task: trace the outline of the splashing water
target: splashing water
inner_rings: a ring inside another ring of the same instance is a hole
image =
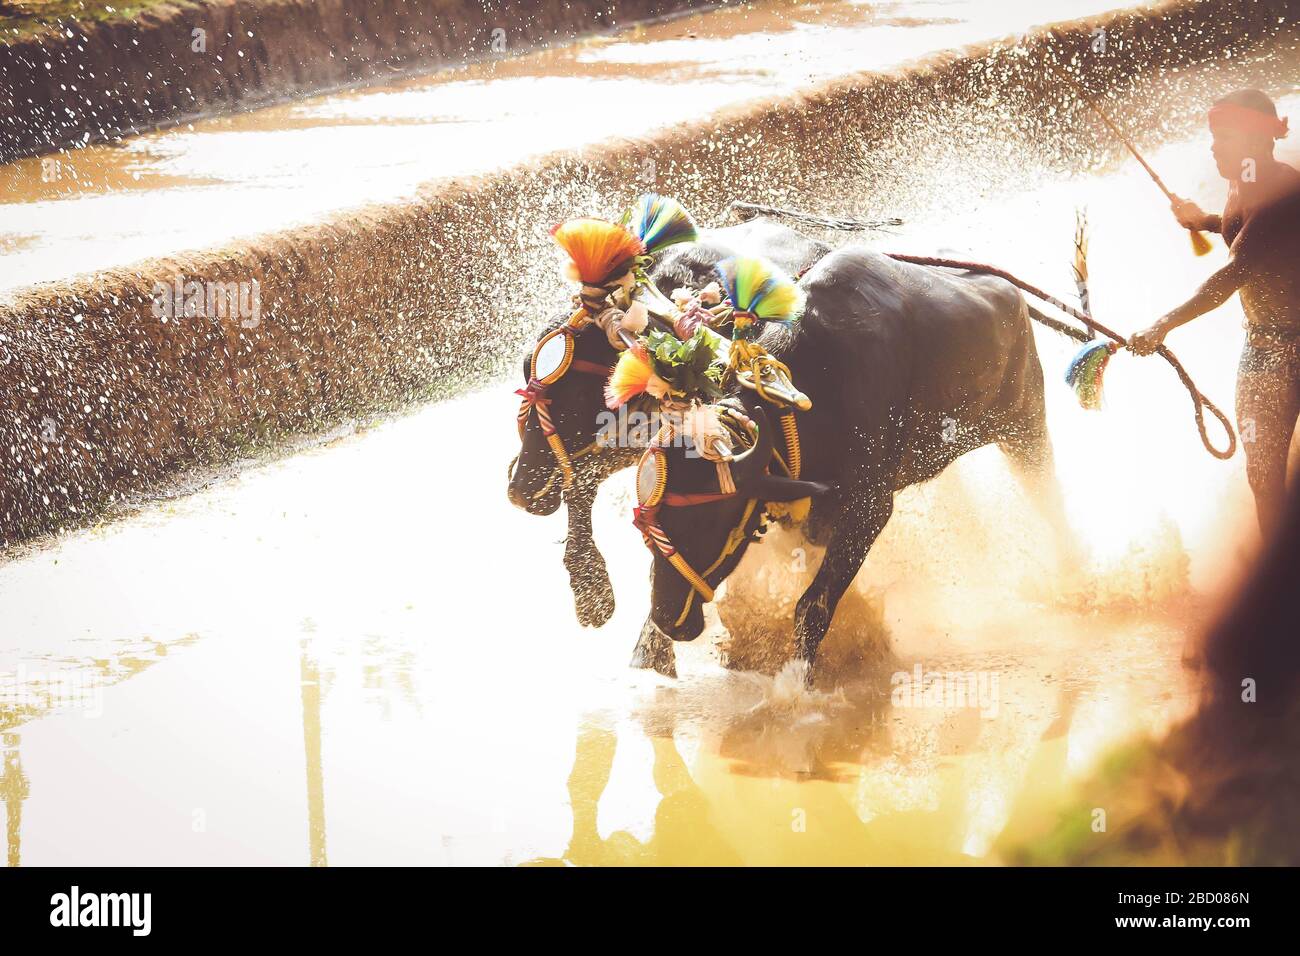
[[[1071,529],[1089,558],[1082,578],[1053,576],[1049,530],[992,448],[972,454],[931,484],[906,491],[825,641],[823,662],[831,686],[807,687],[800,665],[789,663],[788,616],[819,555],[773,533],[745,562],[761,597],[679,652],[680,682],[647,682],[624,666],[646,610],[646,551],[628,523],[628,475],[602,488],[593,519],[620,601],[614,619],[598,633],[576,627],[560,555],[560,524],[519,514],[505,503],[500,467],[515,453],[514,400],[505,386],[430,407],[242,474],[94,533],[73,533],[0,567],[0,622],[28,659],[64,659],[74,635],[151,636],[161,647],[200,634],[183,652],[103,689],[103,717],[86,723],[60,711],[22,717],[4,748],[22,810],[21,862],[250,863],[345,862],[916,863],[998,862],[998,841],[1061,803],[1117,742],[1164,729],[1188,711],[1195,682],[1181,658],[1216,591],[1230,584],[1251,506],[1239,463],[1217,464],[1200,450],[1184,395],[1163,366],[1120,354],[1109,374],[1107,408],[1084,414],[1055,375],[1075,346],[1039,330],[1052,431]],[[861,145],[862,163],[839,183],[739,182],[751,195],[846,214],[880,208],[907,218],[906,229],[872,244],[907,252],[962,247],[1052,289],[1068,290],[1073,207],[1086,199],[1094,229],[1091,267],[1095,310],[1126,332],[1180,299],[1217,260],[1193,260],[1150,184],[1087,136],[1061,143],[1060,121],[1035,123],[1014,102],[916,107],[933,122],[844,134]],[[1127,99],[1174,109],[1152,162],[1208,208],[1219,198],[1203,135],[1180,139],[1211,88],[1278,69],[1267,60],[1150,79]],[[1227,405],[1240,333],[1234,305],[1180,332],[1174,344],[1207,394]],[[613,206],[596,181],[580,180],[568,191],[537,197],[538,214]],[[539,278],[509,300],[510,322],[533,323],[563,296]],[[206,836],[190,829],[191,807],[209,808]],[[524,226],[498,243],[543,246]],[[449,449],[476,448],[449,468]],[[719,660],[763,673],[736,675]]]

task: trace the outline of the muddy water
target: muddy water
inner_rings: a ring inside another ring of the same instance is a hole
[[[75,534],[0,567],[0,723],[10,864],[423,863],[999,863],[1005,847],[1076,797],[1111,745],[1160,730],[1190,711],[1197,679],[1187,646],[1254,544],[1241,459],[1217,464],[1199,448],[1185,393],[1158,359],[1114,358],[1104,411],[1082,413],[1058,379],[1074,344],[1042,332],[1050,418],[1073,528],[1089,558],[1086,573],[1066,581],[1044,577],[1046,534],[993,449],[973,453],[930,485],[904,492],[827,648],[828,680],[810,694],[789,677],[724,669],[718,630],[678,650],[680,679],[673,683],[624,666],[646,608],[647,555],[629,524],[630,476],[603,488],[594,520],[620,599],[614,620],[596,632],[577,627],[561,562],[562,520],[529,518],[505,504],[503,467],[515,449],[513,383],[392,421],[114,524]],[[1093,227],[1091,266],[1096,314],[1125,331],[1149,322],[1224,258],[1221,250],[1196,260],[1142,175],[1129,167],[969,200],[965,213],[937,212],[876,243],[893,249],[970,251],[1065,292],[1075,205],[1086,202]],[[1241,313],[1234,302],[1170,338],[1203,390],[1229,408]],[[1203,138],[1170,143],[1151,157],[1173,185],[1211,209],[1222,196]],[[773,602],[788,601],[795,544],[774,535],[746,559],[766,564]],[[872,648],[878,662],[867,670],[846,665],[845,641]]]
[[[325,96],[47,157],[34,157],[0,168],[0,291],[111,268],[298,225],[370,202],[397,202],[409,198],[423,182],[493,171],[532,156],[686,121],[726,105],[788,92],[808,82],[861,70],[889,68],[929,52],[1023,31],[1032,24],[1066,19],[1124,6],[1119,0],[1031,0],[991,3],[969,0],[920,0],[869,4],[846,1],[792,5],[775,0],[662,23],[625,34],[354,92]]]

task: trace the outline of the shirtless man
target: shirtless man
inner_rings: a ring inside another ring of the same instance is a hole
[[[1274,141],[1287,135],[1287,121],[1278,117],[1274,103],[1259,90],[1240,90],[1216,102],[1209,113],[1213,155],[1220,173],[1230,184],[1223,216],[1205,214],[1195,203],[1177,197],[1171,206],[1177,219],[1186,228],[1220,233],[1230,248],[1229,261],[1206,280],[1193,297],[1129,339],[1128,348],[1141,356],[1155,351],[1170,331],[1221,305],[1239,290],[1246,321],[1247,337],[1239,365],[1236,410],[1246,458],[1248,479],[1254,494],[1260,528],[1267,535],[1278,523],[1284,506],[1288,450],[1300,411],[1300,171],[1273,158]]]

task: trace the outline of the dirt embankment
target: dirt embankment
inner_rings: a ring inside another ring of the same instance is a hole
[[[536,0],[528,3],[479,0],[185,0],[149,7],[130,19],[65,21],[26,38],[0,44],[0,161],[130,133],[190,117],[392,76],[394,71],[430,67],[522,51],[537,44],[618,27],[687,10],[722,5],[704,0]]]
[[[845,78],[781,100],[748,105],[641,140],[618,141],[470,181],[429,185],[415,203],[342,214],[326,224],[66,284],[33,288],[0,310],[0,538],[9,543],[83,518],[133,494],[159,487],[185,468],[223,463],[250,447],[471,386],[516,365],[522,343],[566,304],[546,228],[574,214],[613,214],[646,187],[677,196],[707,222],[734,197],[832,210],[846,176],[855,175],[928,203],[943,182],[916,182],[919,150],[948,149],[964,165],[976,147],[958,131],[996,125],[998,150],[1027,156],[1026,166],[1056,163],[1073,170],[1113,155],[1114,144],[1081,133],[1096,127],[1084,108],[1044,80],[1043,58],[1076,64],[1093,90],[1124,89],[1152,71],[1204,62],[1240,63],[1255,48],[1295,42],[1279,36],[1290,0],[1246,2],[1180,2],[1073,23],[1049,36],[941,55],[903,72]],[[159,292],[178,283],[257,288],[257,315],[217,318],[199,302],[196,316],[169,316],[158,308]],[[1126,102],[1134,128],[1188,128],[1204,119],[1152,94]],[[430,449],[431,467],[456,453],[451,449]]]

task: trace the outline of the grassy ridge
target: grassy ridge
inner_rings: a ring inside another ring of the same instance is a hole
[[[170,0],[118,0],[114,2],[99,0],[0,0],[0,42],[8,42],[38,35],[47,31],[55,30],[71,21],[84,23],[114,20],[128,21],[150,8],[165,5]],[[172,5],[179,5],[172,0]]]

